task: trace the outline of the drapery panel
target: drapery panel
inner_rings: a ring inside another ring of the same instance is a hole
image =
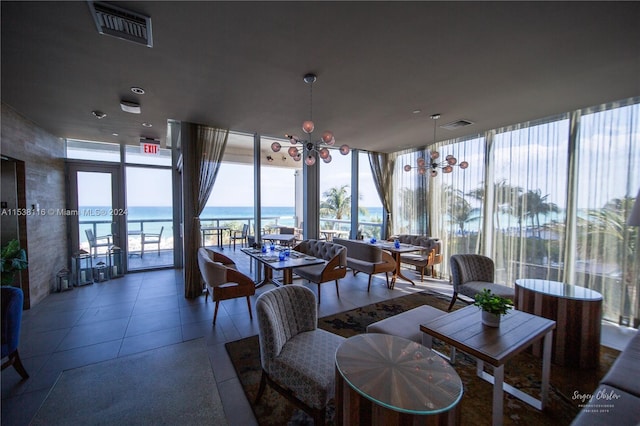
[[[370,165],[374,179],[374,183],[383,206],[387,214],[381,236],[384,239],[388,239],[391,233],[394,228],[393,223],[393,190],[392,192],[395,161],[395,155],[392,154],[369,152],[369,159]]]
[[[564,271],[565,213],[567,208],[569,157],[569,119],[566,115],[542,122],[529,122],[497,130],[493,142],[493,152],[494,176],[491,186],[494,196],[492,236],[492,256],[496,264],[496,281],[513,286],[517,278],[536,278],[563,281]]]
[[[581,111],[578,129],[577,158],[577,191],[575,195],[577,203],[575,266],[574,275],[569,282],[596,290],[604,296],[603,317],[616,322],[628,322],[630,317],[639,318],[640,264],[640,254],[638,246],[638,227],[626,225],[640,187],[640,104],[629,105],[615,104]]]
[[[228,130],[193,124],[191,130],[188,134],[192,139],[183,144],[192,152],[188,156],[189,160],[185,167],[190,167],[192,179],[188,184],[191,190],[191,195],[188,199],[191,205],[184,205],[185,213],[189,213],[190,218],[185,215],[185,220],[191,220],[192,223],[185,238],[185,297],[194,298],[202,294],[202,289],[197,261],[197,251],[201,245],[200,216],[211,193],[225,150],[229,132]]]
[[[482,202],[484,194],[483,181],[485,174],[485,159],[484,138],[480,136],[458,142],[452,141],[443,141],[430,146],[431,151],[439,152],[439,158],[443,159],[450,154],[454,156],[458,162],[467,161],[470,165],[465,171],[456,165],[451,173],[444,173],[438,168],[438,175],[434,177],[428,176],[429,188],[428,204],[430,236],[442,239],[442,247],[443,261],[440,266],[442,275],[447,275],[449,270],[449,260],[451,255],[463,253],[481,253],[482,247],[482,225],[483,215]]]
[[[429,235],[443,239],[443,274],[448,274],[448,258],[455,253],[480,253],[492,257],[496,264],[496,282],[512,286],[518,278],[536,278],[553,280],[594,289],[603,295],[603,318],[636,326],[640,316],[640,277],[639,228],[626,223],[640,187],[640,98],[636,97],[619,102],[489,131],[482,137],[465,141],[445,141],[429,146],[443,156],[450,153],[469,162],[469,169],[428,179]],[[396,185],[394,205],[403,211],[402,194],[417,191],[420,185],[414,169],[408,174],[399,167],[394,178]],[[397,217],[401,229],[408,229],[417,216],[409,205],[406,221],[401,212]],[[416,158],[429,153],[421,151],[399,155],[399,162],[415,166]]]
[[[397,156],[396,163],[395,174],[393,180],[395,189],[394,194],[393,207],[394,223],[393,234],[409,234],[430,235],[431,233],[428,224],[428,205],[427,200],[430,188],[429,185],[429,177],[418,173],[416,169],[412,169],[409,173],[404,171],[405,166],[415,167],[419,158],[425,158],[425,150],[416,152],[402,153]]]

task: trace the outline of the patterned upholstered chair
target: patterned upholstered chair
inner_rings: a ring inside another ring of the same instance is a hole
[[[338,280],[345,277],[347,266],[347,250],[344,246],[325,241],[309,239],[303,241],[294,248],[296,251],[326,260],[323,264],[302,267],[294,269],[297,275],[318,285],[318,304],[320,304],[321,297],[320,284],[331,281],[335,281],[337,296],[339,296]]]
[[[251,278],[238,271],[234,262],[226,256],[208,249],[201,247],[198,251],[198,262],[200,270],[206,286],[205,303],[209,294],[216,303],[213,320],[213,325],[215,325],[220,301],[240,297],[246,297],[250,318],[253,319],[250,300],[250,296],[255,294],[255,284]]]
[[[514,289],[503,285],[494,283],[494,274],[495,268],[493,260],[485,256],[473,254],[459,254],[451,256],[450,261],[451,274],[454,291],[451,302],[448,308],[449,312],[457,299],[458,294],[462,294],[469,297],[473,298],[485,288],[491,290],[492,293],[513,300],[515,296]]]
[[[262,375],[259,389],[256,398],[256,404],[259,402],[267,384],[313,417],[315,425],[325,425],[326,406],[335,393],[335,352],[345,338],[317,328],[317,307],[314,294],[310,289],[299,285],[286,285],[261,294],[257,299],[256,306],[259,328],[259,335]]]

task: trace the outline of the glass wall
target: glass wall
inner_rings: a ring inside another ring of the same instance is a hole
[[[351,230],[351,169],[352,153],[345,155],[340,154],[337,150],[331,150],[332,161],[329,164],[322,161],[317,161],[314,167],[320,167],[320,236],[330,240],[334,236],[338,236],[342,238],[348,238]],[[360,214],[365,212],[361,209]]]
[[[358,190],[359,198],[358,203],[359,207],[358,224],[358,229],[357,236],[367,240],[373,237],[380,239],[384,213],[382,204],[375,186],[367,152],[359,151],[358,156],[359,165],[358,170]]]
[[[640,188],[640,104],[626,106],[617,106],[583,111],[579,123],[579,135],[577,147],[576,188],[575,194],[577,219],[576,223],[575,254],[573,282],[578,285],[591,288],[604,295],[604,318],[629,324],[629,317],[639,318],[640,271],[639,228],[626,225],[634,202],[638,202],[637,195]]]
[[[424,179],[428,179],[428,190],[429,236],[442,239],[443,264],[440,266],[442,274],[449,270],[448,265],[450,255],[458,253],[477,253],[481,251],[483,215],[482,200],[484,192],[485,167],[484,138],[478,137],[458,142],[446,141],[438,143],[431,147],[432,152],[437,152],[441,161],[449,155],[453,155],[458,160],[451,173],[444,173],[442,169],[438,169],[436,177],[426,173]],[[460,169],[459,164],[465,160],[469,165],[467,169]]]
[[[468,170],[455,169],[451,174],[428,178],[402,171],[405,164],[415,166],[417,157],[423,156],[425,152],[403,153],[398,156],[395,180],[395,233],[410,232],[420,227],[419,188],[428,186],[430,236],[443,238],[444,262],[442,272],[449,272],[448,259],[454,253],[480,253],[490,256],[496,263],[496,281],[512,286],[517,278],[542,278],[592,288],[602,294],[604,299],[603,318],[626,324],[639,316],[640,272],[640,254],[638,250],[638,228],[626,225],[626,220],[636,199],[640,185],[640,99],[634,98],[622,102],[495,130],[475,139],[440,143],[432,147],[442,155],[451,154],[470,163]],[[411,199],[418,200],[418,206],[411,205]]]

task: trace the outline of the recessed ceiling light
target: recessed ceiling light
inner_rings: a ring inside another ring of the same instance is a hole
[[[418,114],[422,112],[422,110],[420,109],[416,109],[411,112],[414,114]]]
[[[101,119],[107,116],[107,114],[103,112],[98,110],[93,110],[92,113],[96,118]]]
[[[153,124],[149,123],[144,122],[143,124],[142,122],[142,126],[147,127],[152,127],[152,125]]]
[[[118,136],[120,135],[117,133],[112,133],[112,135],[117,137]]]
[[[137,87],[133,86],[135,87],[131,87],[130,90],[134,93],[141,95],[145,94],[145,90],[143,88]]]

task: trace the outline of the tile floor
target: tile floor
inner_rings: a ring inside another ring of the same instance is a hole
[[[121,278],[74,289],[68,292],[52,294],[35,307],[24,312],[20,345],[21,358],[31,378],[23,382],[13,368],[4,369],[2,376],[2,425],[28,425],[62,371],[198,338],[205,338],[211,364],[222,401],[230,425],[253,425],[256,421],[224,347],[224,343],[257,334],[257,321],[249,319],[245,299],[238,299],[221,302],[216,327],[211,326],[214,304],[201,297],[194,300],[185,299],[182,270],[170,270],[134,273]],[[450,294],[449,283],[434,280],[416,281],[416,287],[399,280],[394,290],[388,290],[384,284],[384,275],[375,276],[370,293],[366,292],[367,276],[359,273],[354,278],[350,271],[340,283],[340,300],[336,295],[333,285],[322,285],[322,304],[318,307],[320,317],[400,296],[428,288]],[[603,340],[614,346],[622,346],[631,335],[614,327],[604,327]],[[237,261],[239,269],[250,274],[248,258],[239,251],[225,250],[225,254],[233,256]],[[274,286],[265,286],[257,291],[251,306],[255,309],[255,297]],[[315,293],[317,286],[311,283],[310,287]]]

